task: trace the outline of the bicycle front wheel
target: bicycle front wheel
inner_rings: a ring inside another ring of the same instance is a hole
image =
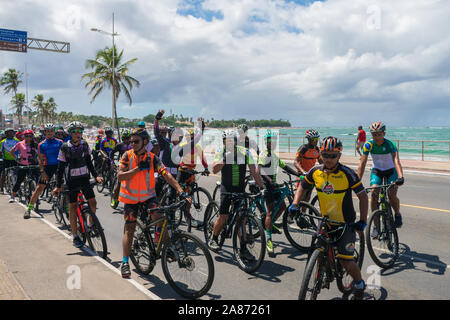
[[[237,221],[234,227],[233,234],[233,249],[236,260],[240,269],[247,273],[253,273],[260,267],[264,259],[266,250],[266,242],[264,229],[260,221],[253,216],[243,215]]]
[[[312,237],[316,229],[316,224],[313,218],[309,218],[304,217],[302,213],[313,215],[320,217],[320,213],[310,204],[305,202],[300,202],[298,205],[300,210],[300,214],[290,215],[289,210],[285,210],[283,217],[283,229],[288,240],[293,246],[299,250],[306,251],[310,249]]]
[[[316,300],[319,293],[320,293],[325,274],[325,268],[323,262],[322,253],[320,250],[316,249],[311,256],[307,264],[303,277],[298,298],[298,300]]]
[[[136,229],[134,235],[131,251],[130,258],[133,264],[139,272],[146,275],[150,273],[153,269],[156,263],[156,257],[154,254],[155,251],[153,241],[149,236],[145,229],[143,222],[138,219],[136,222]]]
[[[374,262],[380,267],[384,269],[391,268],[397,260],[399,256],[399,240],[397,230],[393,224],[393,220],[388,213],[382,210],[376,210],[370,217],[366,231],[366,239],[368,251]]]
[[[92,227],[87,228],[88,232],[86,232],[86,237],[90,248],[97,253],[97,255],[105,259],[107,255],[107,247],[106,238],[103,229],[97,216],[93,214],[90,209],[88,214],[92,217],[93,223]],[[87,217],[87,222],[90,219]]]
[[[190,299],[196,299],[206,294],[211,287],[214,279],[214,266],[212,258],[206,245],[197,237],[191,233],[179,232],[163,247],[161,260],[163,272],[170,286],[181,296]]]

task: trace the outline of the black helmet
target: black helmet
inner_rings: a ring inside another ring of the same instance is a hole
[[[147,131],[143,128],[137,128],[132,131],[131,136],[140,136],[141,138],[145,140],[145,139],[150,140],[150,137]]]

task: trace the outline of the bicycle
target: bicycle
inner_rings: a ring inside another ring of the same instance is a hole
[[[374,211],[369,219],[366,234],[366,239],[368,251],[374,262],[380,267],[384,269],[391,268],[398,259],[399,255],[399,239],[397,229],[395,225],[392,209],[387,194],[389,189],[393,187],[396,183],[386,184],[386,178],[383,179],[383,185],[366,189],[367,193],[374,189],[381,189],[378,205],[379,209]],[[370,233],[374,226],[377,228],[378,235],[376,237],[372,237]],[[379,255],[376,254],[375,250],[380,251]]]
[[[113,194],[115,184],[117,180],[117,176],[118,172],[117,166],[108,158],[106,160],[108,164],[106,165],[105,169],[101,172],[101,176],[104,177],[104,182],[101,184],[97,184],[97,192],[102,193],[106,187],[112,195],[112,192]]]
[[[204,220],[204,213],[208,205],[212,200],[210,193],[204,188],[198,186],[197,179],[188,184],[184,183],[179,184],[192,200],[192,204],[189,211],[185,210],[180,210],[175,213],[175,225],[178,227],[181,223],[184,214],[187,227],[187,231],[191,233],[192,225],[192,220],[198,221],[197,222],[196,228],[201,228]],[[176,197],[174,192],[168,183],[163,188],[163,194],[160,201],[161,205],[166,205],[170,202],[176,201]],[[194,170],[188,170],[187,173],[197,176],[199,173],[203,176],[207,174]]]
[[[214,191],[213,190],[212,200],[216,201],[220,200],[218,198],[218,196],[220,193],[221,181],[217,181],[216,184]],[[250,181],[252,181],[252,176],[249,174],[245,175],[244,184],[247,186]],[[217,196],[217,200],[216,198]]]
[[[232,238],[234,257],[238,263],[238,267],[245,272],[250,274],[254,272],[260,267],[265,256],[266,248],[266,242],[264,229],[260,221],[250,210],[246,199],[253,199],[261,196],[261,194],[239,193],[227,193],[222,193],[231,196],[231,202],[230,213],[226,224],[219,236],[219,246],[222,247],[226,238]],[[204,224],[204,235],[207,244],[212,236],[214,225],[219,216],[219,206],[216,201],[212,201],[208,206],[205,213]],[[242,256],[240,250],[246,248],[250,253],[251,258]]]
[[[18,170],[26,170],[26,176],[17,193],[19,201],[27,205],[29,203],[33,193],[36,188],[37,184],[39,165],[29,165],[27,166],[16,166],[15,168]],[[38,205],[36,202],[36,211],[38,211]]]
[[[107,255],[107,246],[106,239],[103,228],[96,214],[93,213],[88,203],[80,190],[78,193],[77,202],[77,229],[79,234],[82,241],[86,244],[86,239],[90,248],[98,254],[102,258],[106,259]],[[70,193],[66,186],[62,196],[63,200],[67,201],[66,196]],[[88,217],[91,217],[93,224],[89,228],[88,221]],[[98,183],[94,182],[90,182],[90,185],[93,186]],[[66,208],[65,203],[64,206]]]
[[[65,195],[60,195],[58,196],[53,196],[52,201],[52,210],[54,213],[57,222],[64,225],[66,227],[70,227],[69,209],[68,204],[67,196]]]
[[[177,229],[174,223],[174,214],[176,210],[186,205],[186,199],[171,205],[148,209],[141,205],[140,209],[140,213],[136,222],[136,230],[134,235],[130,258],[132,262],[139,272],[147,275],[152,271],[158,259],[161,259],[161,263],[164,275],[170,286],[180,295],[186,298],[193,299],[199,298],[207,293],[211,287],[214,279],[214,266],[212,258],[207,247],[199,238],[192,234]],[[154,237],[156,226],[162,222],[163,224],[158,242],[154,243]],[[147,212],[156,211],[163,217],[151,222]]]
[[[316,219],[320,221],[313,236],[308,254],[308,261],[304,273],[298,297],[299,300],[316,300],[319,294],[322,289],[330,289],[330,285],[335,279],[338,288],[344,295],[344,297],[348,297],[353,291],[352,284],[352,278],[337,260],[337,249],[334,245],[340,238],[347,228],[352,228],[353,224],[339,222],[329,219],[328,216],[320,217],[315,215],[303,214],[311,219]],[[356,232],[356,236],[359,241],[359,250],[355,250],[354,260],[357,265],[361,269],[364,257],[364,237],[362,233]],[[335,229],[330,228],[330,223],[339,226]],[[310,206],[311,210],[316,210],[308,203],[304,202],[303,204]],[[318,246],[318,240],[321,240],[322,245]]]

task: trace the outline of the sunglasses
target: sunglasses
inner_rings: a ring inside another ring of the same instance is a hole
[[[31,135],[26,135],[23,137],[28,138],[32,138],[35,136]]]
[[[70,132],[72,133],[83,133],[83,129],[75,129]]]
[[[329,154],[327,153],[323,153],[321,154],[322,158],[329,159],[335,159],[340,155],[337,153]]]
[[[130,140],[130,144],[139,144],[140,142],[140,140]]]

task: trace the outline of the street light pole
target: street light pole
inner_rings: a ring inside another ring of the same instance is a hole
[[[118,122],[117,116],[116,105],[116,101],[115,80],[115,44],[114,37],[120,35],[115,33],[114,24],[114,11],[112,14],[112,33],[106,32],[102,30],[94,28],[91,28],[91,31],[93,31],[109,35],[113,36],[112,37],[112,75],[112,100],[113,98],[112,105],[112,119],[113,123],[112,126],[116,128],[119,141],[121,141],[121,139]]]

